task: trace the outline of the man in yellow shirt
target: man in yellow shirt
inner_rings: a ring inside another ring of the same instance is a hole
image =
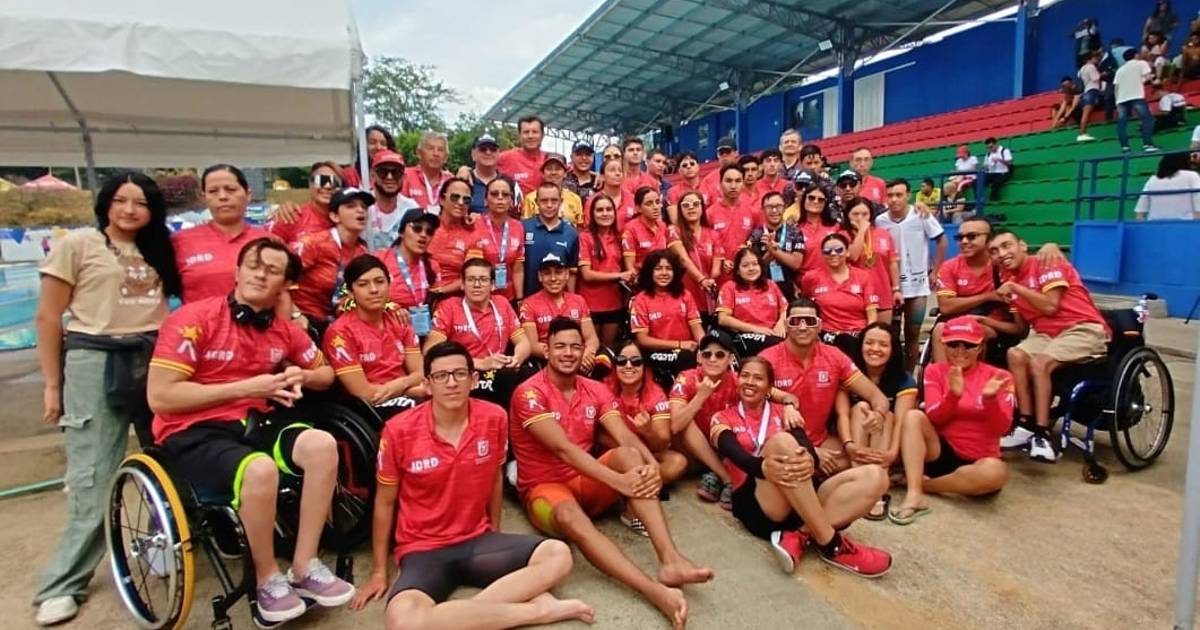
[[[551,153],[546,156],[541,167],[541,173],[543,181],[551,182],[561,187],[564,181],[567,170],[566,158],[558,154]],[[578,194],[566,189],[562,189],[562,201],[560,209],[560,217],[577,227],[582,219],[583,211],[583,204]],[[524,197],[522,218],[530,218],[538,214],[537,194],[539,190],[535,189]]]
[[[919,204],[923,203],[929,208],[935,210],[937,209],[941,200],[941,192],[934,184],[933,179],[927,178],[922,181],[919,189],[916,194],[915,202]]]

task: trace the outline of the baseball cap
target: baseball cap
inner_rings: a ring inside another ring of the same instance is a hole
[[[588,141],[582,140],[575,143],[572,148],[572,154],[584,153],[591,154],[595,153],[593,144]]]
[[[732,337],[727,333],[718,329],[711,329],[703,336],[699,344],[698,349],[703,349],[711,344],[716,344],[732,353],[736,353],[735,345]]]
[[[435,230],[440,226],[440,220],[437,215],[425,212],[423,208],[409,208],[402,216],[399,222],[398,229],[402,233],[407,225],[415,221],[423,221],[431,224]]]
[[[982,343],[984,339],[984,332],[982,326],[973,316],[960,316],[950,320],[943,325],[942,334],[943,344],[955,341],[965,342],[977,345]]]
[[[853,180],[857,182],[861,182],[861,176],[856,172],[850,169],[848,169],[843,171],[838,175],[837,182],[841,182],[842,180],[849,179]]]
[[[552,252],[549,252],[540,260],[540,266],[543,267],[550,265],[566,266],[564,259],[558,255]]]
[[[359,199],[368,207],[375,203],[375,198],[371,193],[355,187],[348,187],[339,190],[333,194],[330,203],[330,210],[336,212],[341,205],[354,199]]]
[[[560,164],[563,168],[567,168],[567,161],[565,157],[556,153],[547,153],[542,163],[541,168],[543,168],[547,165],[553,162]]]
[[[498,148],[499,146],[495,138],[491,135],[486,133],[477,137],[474,142],[473,147],[477,149],[486,146],[492,146]]]
[[[376,152],[372,158],[372,166],[376,166],[387,163],[392,164],[397,164],[403,167],[405,164],[403,157],[399,153],[386,149]]]
[[[970,154],[968,145],[960,145],[956,151],[956,158],[966,158]]]
[[[814,181],[812,174],[807,170],[799,170],[794,177],[793,183],[798,186],[806,186]]]
[[[737,151],[737,146],[733,138],[726,137],[721,139],[718,143],[716,148],[718,153],[725,149]]]

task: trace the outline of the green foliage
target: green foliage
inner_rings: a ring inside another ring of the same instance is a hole
[[[381,56],[373,59],[366,70],[364,99],[366,108],[376,121],[396,134],[413,131],[420,132],[429,130],[446,131],[446,125],[439,112],[440,108],[447,104],[461,102],[460,95],[436,77],[432,66],[420,66],[400,57]]]

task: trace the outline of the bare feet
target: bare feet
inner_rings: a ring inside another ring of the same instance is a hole
[[[681,630],[686,626],[688,610],[686,600],[682,591],[678,589],[660,585],[661,588],[647,598],[672,622],[672,627],[677,630]]]
[[[675,587],[691,583],[702,583],[711,580],[714,574],[711,568],[705,567],[699,567],[680,555],[677,560],[661,565],[658,574],[658,582],[668,586]]]
[[[540,621],[545,624],[574,619],[590,624],[594,623],[595,610],[588,604],[578,599],[559,599],[548,593],[544,593],[529,601],[539,606],[544,620]]]

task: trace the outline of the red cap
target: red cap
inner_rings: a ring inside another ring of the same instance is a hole
[[[943,343],[959,341],[977,345],[981,344],[985,337],[982,325],[972,316],[960,316],[950,320],[943,325],[942,334]]]
[[[372,166],[375,166],[386,163],[399,164],[397,165],[406,166],[403,157],[398,153],[387,149],[383,149],[375,153],[372,159]]]
[[[969,147],[966,145],[960,145],[956,151],[956,157],[961,158],[966,158],[969,154]]]

